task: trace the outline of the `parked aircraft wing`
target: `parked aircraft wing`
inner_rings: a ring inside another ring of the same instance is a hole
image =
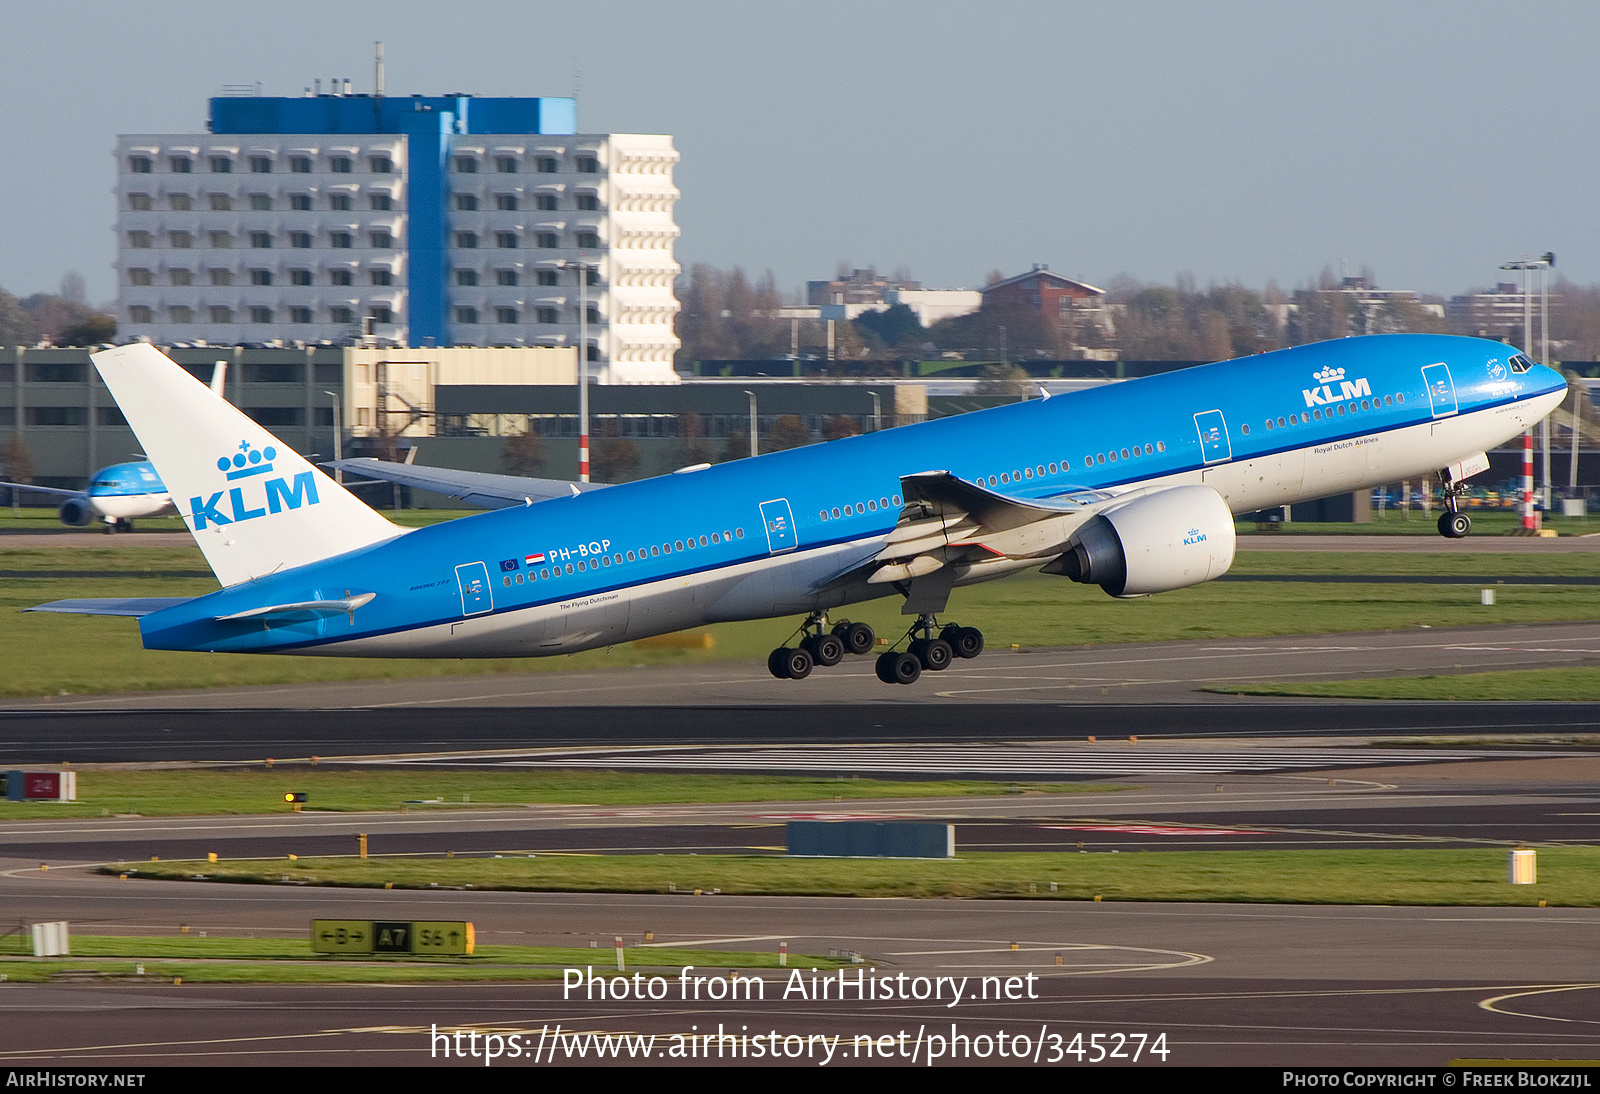
[[[0,488],[12,488],[17,490],[66,497],[81,497],[86,496],[84,490],[72,490],[44,487],[32,484],[5,482],[0,482]]]
[[[325,466],[401,485],[443,494],[479,508],[496,509],[512,507],[600,488],[606,484],[571,482],[566,480],[544,479],[405,464],[371,458],[329,461]]]
[[[25,609],[23,611],[91,615],[140,617],[182,604],[194,598],[186,597],[148,597],[140,598],[68,599],[48,603]]]

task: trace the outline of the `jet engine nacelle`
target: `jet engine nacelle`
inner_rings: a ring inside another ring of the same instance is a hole
[[[1045,572],[1061,574],[1079,582],[1097,584],[1114,596],[1137,596],[1191,586],[1220,576],[1228,570],[1235,556],[1236,534],[1232,512],[1220,494],[1209,486],[1195,485],[1161,490],[1100,513],[1083,524],[1068,541],[1068,550],[1043,568]]]
[[[71,498],[60,506],[58,513],[60,521],[67,525],[79,527],[87,526],[94,518],[94,511],[84,498]]]

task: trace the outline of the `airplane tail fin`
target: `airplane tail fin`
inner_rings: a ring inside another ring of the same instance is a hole
[[[95,365],[221,584],[229,586],[380,542],[405,531],[385,519],[146,342],[92,354]]]

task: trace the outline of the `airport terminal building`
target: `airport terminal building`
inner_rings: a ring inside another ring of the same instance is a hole
[[[576,347],[585,307],[587,354],[601,383],[674,383],[676,279],[673,169],[679,157],[669,135],[577,134],[575,100],[569,98],[387,97],[344,93],[299,97],[227,96],[211,99],[208,133],[123,135],[117,141],[117,316],[121,335],[167,345],[349,345],[366,331],[383,347]]]

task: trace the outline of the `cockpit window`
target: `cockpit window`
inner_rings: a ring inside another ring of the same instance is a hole
[[[1532,366],[1532,362],[1524,355],[1519,353],[1514,355],[1510,358],[1508,363],[1512,372],[1518,374],[1526,373]]]

